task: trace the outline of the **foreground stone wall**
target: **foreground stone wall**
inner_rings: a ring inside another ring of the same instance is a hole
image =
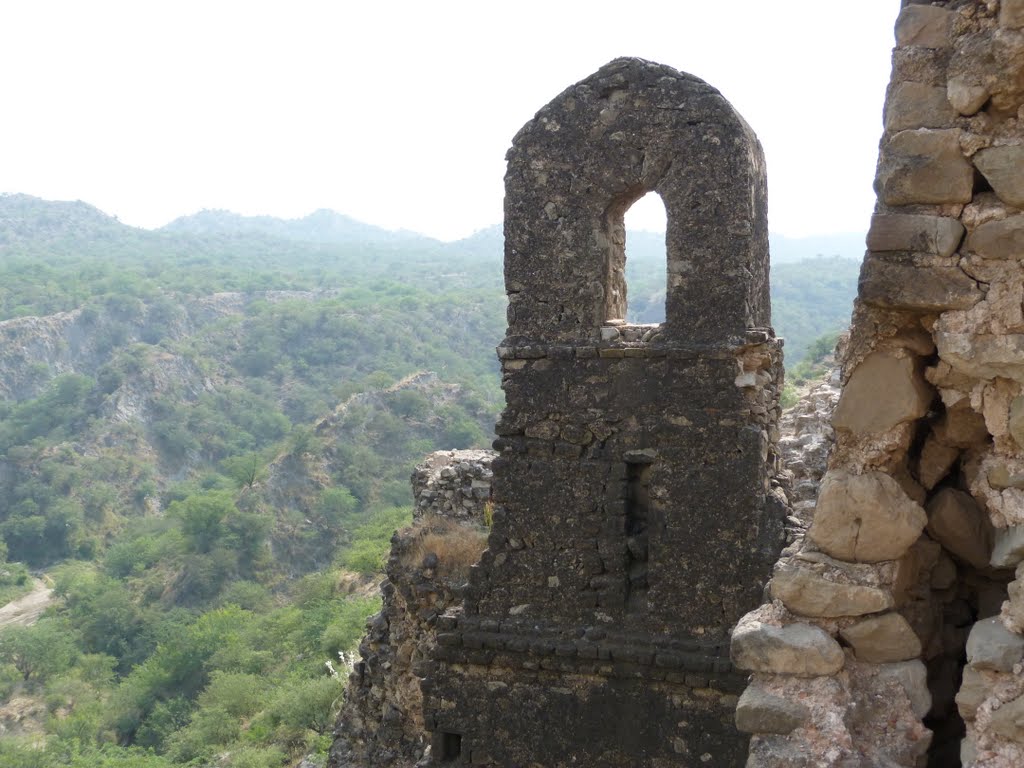
[[[423,716],[423,699],[419,680],[426,674],[424,663],[436,642],[437,618],[451,607],[461,605],[468,567],[477,561],[486,541],[482,526],[490,500],[489,482],[493,451],[440,451],[427,456],[413,473],[414,525],[395,533],[382,587],[383,609],[367,622],[367,632],[360,646],[360,657],[350,677],[328,764],[329,768],[411,768],[426,754],[429,743]]]
[[[1024,427],[1024,131],[1024,1],[959,1],[905,4],[899,14],[876,181],[878,194],[843,371],[843,391],[832,421],[837,438],[808,529],[783,553],[770,584],[771,601],[742,619],[732,635],[734,663],[754,674],[737,707],[737,725],[752,736],[749,766],[965,765],[1007,768],[1024,765]]]
[[[696,78],[647,61],[620,58],[563,92],[521,130],[512,144],[506,177],[505,280],[509,297],[508,332],[499,349],[507,405],[497,426],[493,524],[487,551],[471,575],[464,608],[441,617],[430,675],[423,681],[426,726],[432,731],[431,764],[623,767],[744,763],[747,739],[732,726],[732,711],[745,678],[734,671],[728,657],[728,629],[757,602],[783,539],[786,511],[776,487],[781,347],[769,326],[764,161],[754,133],[717,91]],[[647,191],[661,195],[667,211],[666,322],[656,326],[627,325],[623,213]]]

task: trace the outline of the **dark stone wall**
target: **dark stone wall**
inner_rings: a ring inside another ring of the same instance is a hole
[[[728,657],[728,630],[759,600],[782,541],[783,508],[769,492],[777,464],[781,347],[770,328],[763,158],[754,134],[717,91],[694,77],[638,59],[620,59],[561,94],[515,137],[506,178],[506,284],[510,299],[508,336],[499,348],[507,406],[496,428],[499,456],[493,463],[494,522],[487,551],[472,572],[463,610],[440,618],[433,667],[424,683],[426,725],[432,732],[433,764],[586,766],[742,765],[747,741],[732,725],[733,709],[745,678],[733,670]],[[668,214],[666,322],[659,326],[626,326],[622,215],[631,203],[650,190],[661,194]]]

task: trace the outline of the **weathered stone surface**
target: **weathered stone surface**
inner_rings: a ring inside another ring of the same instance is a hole
[[[955,697],[958,710],[965,720],[973,720],[979,707],[988,695],[990,685],[983,673],[967,665],[963,670],[961,685]]]
[[[947,97],[950,104],[959,114],[967,116],[976,114],[988,100],[990,94],[985,86],[971,79],[960,77],[950,77],[947,87]]]
[[[973,168],[960,149],[958,129],[936,130],[923,129],[902,131],[894,135],[884,146],[876,183],[881,199],[888,205],[964,203],[971,201],[973,182]]]
[[[1000,7],[999,24],[1003,27],[1013,29],[1017,29],[1024,28],[1024,0],[1001,0]]]
[[[921,642],[917,635],[903,616],[897,613],[887,613],[882,615],[865,619],[840,631],[840,636],[850,644],[858,660],[875,663],[889,663],[909,660],[918,657],[921,653]]]
[[[940,442],[933,432],[926,439],[918,461],[917,474],[918,480],[925,489],[930,490],[947,475],[960,454],[960,450]]]
[[[816,617],[858,616],[885,610],[892,607],[894,603],[893,595],[887,590],[875,587],[853,584],[845,584],[827,580],[811,571],[799,568],[786,568],[777,570],[771,582],[771,595],[785,604],[788,609],[803,616]]]
[[[1002,568],[1015,568],[1020,562],[1024,561],[1024,525],[1016,525],[1003,528],[996,529],[990,563],[993,567]]]
[[[883,117],[886,131],[899,131],[912,128],[946,128],[951,126],[957,114],[948,101],[946,88],[913,82],[899,83],[890,91]]]
[[[976,568],[985,568],[989,563],[992,545],[992,532],[988,517],[969,494],[950,488],[944,488],[930,500],[927,506],[928,519],[927,530],[932,537],[955,555]]]
[[[932,698],[927,681],[927,669],[920,659],[902,662],[882,664],[878,668],[878,674],[880,678],[897,682],[901,685],[906,692],[911,703],[914,715],[919,718],[926,717],[932,705]]]
[[[895,480],[882,472],[869,472],[859,475],[840,470],[833,470],[826,475],[822,483],[813,524],[808,532],[809,538],[829,555],[848,561],[872,562],[899,559],[919,536],[927,521],[925,511],[907,496]]]
[[[976,622],[972,628],[968,638],[966,648],[968,662],[974,669],[1008,672],[1024,657],[1024,636],[1009,631],[997,616]]]
[[[996,194],[1003,202],[1018,208],[1024,207],[1024,146],[1017,145],[1013,146],[999,146],[981,150],[974,155],[973,160],[975,167],[984,175]]]
[[[1024,396],[1018,396],[1011,401],[1008,422],[1008,428],[1011,436],[1018,447],[1024,449]]]
[[[755,684],[748,687],[741,696],[737,704],[735,719],[737,729],[746,733],[765,733],[786,734],[805,723],[810,718],[810,711],[806,706],[768,692]]]
[[[920,373],[914,359],[909,357],[896,357],[884,352],[874,352],[866,357],[854,371],[844,387],[833,417],[833,426],[838,430],[845,430],[858,435],[867,435],[883,433],[901,423],[919,418],[926,414],[933,397],[933,392]]]
[[[499,344],[506,400],[493,468],[494,518],[488,549],[470,574],[462,612],[438,618],[448,626],[426,672],[424,716],[433,734],[432,763],[652,768],[677,762],[681,753],[711,754],[719,765],[741,765],[748,740],[731,725],[737,696],[746,681],[726,657],[731,626],[759,602],[784,535],[785,495],[772,481],[776,470],[778,397],[782,385],[781,346],[770,329],[764,157],[754,133],[717,90],[695,77],[640,59],[617,59],[550,101],[518,132],[506,157],[505,278],[509,301],[507,337]],[[627,324],[624,213],[649,191],[661,197],[667,212],[665,322],[656,327]],[[626,731],[614,727],[625,718],[642,726]]]
[[[1014,742],[1024,742],[1024,696],[1020,696],[1004,704],[991,715],[991,729],[994,733]]]
[[[946,257],[954,253],[964,234],[964,227],[955,217],[943,216],[900,214],[874,214],[867,237],[867,246],[869,250],[877,252],[913,252],[928,253]]]
[[[923,5],[908,5],[900,12],[895,25],[896,44],[900,47],[915,46],[930,48],[941,48],[950,46],[950,32],[954,13],[942,8]]]
[[[940,311],[948,309],[968,309],[984,296],[974,280],[957,266],[939,266],[923,267],[908,263],[896,262],[870,255],[863,263],[859,280],[859,296],[864,302],[887,309],[919,311]]]
[[[779,627],[743,617],[732,634],[731,653],[733,664],[746,671],[794,675],[804,677],[834,674],[844,666],[844,655],[839,645],[828,633],[816,626],[800,623]]]
[[[1004,219],[989,221],[979,226],[969,234],[964,243],[964,250],[987,259],[1024,259],[1024,214],[1017,214]]]

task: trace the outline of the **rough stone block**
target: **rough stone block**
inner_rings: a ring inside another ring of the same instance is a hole
[[[1024,28],[1024,0],[1001,0],[1000,7],[999,23],[1003,28],[1016,29]]]
[[[1015,567],[1024,560],[1024,525],[1017,525],[996,530],[990,563],[993,567],[1002,568],[1011,568]]]
[[[928,519],[927,530],[930,535],[951,553],[976,568],[982,569],[989,565],[992,546],[992,529],[987,515],[969,494],[952,488],[944,488],[930,500],[927,506]]]
[[[805,677],[835,674],[844,666],[845,658],[839,644],[827,633],[818,627],[802,623],[797,623],[782,627],[762,623],[749,615],[740,620],[732,634],[731,657],[736,667],[747,671],[794,675]]]
[[[981,150],[973,156],[974,165],[988,181],[996,195],[1006,204],[1019,208],[1024,207],[1024,145],[993,147]]]
[[[958,267],[946,266],[921,267],[912,264],[894,263],[881,258],[869,256],[863,263],[859,281],[859,296],[865,303],[888,309],[935,312],[956,309],[968,309],[976,304],[984,295],[974,280]]]
[[[1018,214],[996,221],[986,221],[969,234],[964,244],[964,251],[976,254],[986,259],[1015,259],[1024,256],[1024,214]]]
[[[895,480],[886,474],[875,471],[857,475],[841,470],[833,470],[826,475],[821,485],[814,520],[807,535],[820,548],[833,557],[855,562],[875,562],[899,559],[918,538],[927,521],[925,511],[907,495]]]
[[[738,730],[747,733],[764,733],[787,734],[807,721],[810,717],[810,710],[805,706],[782,697],[771,694],[755,684],[748,687],[741,696],[736,707],[735,723]]]
[[[972,199],[973,179],[973,166],[963,155],[959,142],[959,131],[955,129],[943,130],[904,130],[896,134],[883,146],[876,184],[881,199],[888,205],[967,203]]]
[[[919,718],[925,717],[931,709],[932,703],[932,697],[927,682],[927,667],[919,660],[909,661],[879,665],[878,670],[879,679],[895,681],[903,687],[911,703],[914,715]]]
[[[1024,695],[1004,704],[991,714],[991,732],[1012,742],[1024,743]]]
[[[956,694],[955,699],[958,710],[965,720],[974,720],[978,708],[988,695],[989,685],[984,675],[977,670],[967,665],[963,670],[961,685]]]
[[[967,116],[974,115],[983,107],[990,95],[988,89],[984,85],[964,76],[954,76],[948,81],[946,96],[952,108],[962,115]]]
[[[827,580],[813,572],[797,567],[777,570],[771,581],[771,595],[785,604],[788,609],[798,614],[811,617],[859,616],[888,609],[894,605],[894,597],[889,591],[880,588],[853,584],[842,584]]]
[[[951,46],[950,33],[954,14],[946,9],[923,5],[908,5],[900,12],[895,27],[896,47],[918,46],[928,48],[942,48]]]
[[[917,477],[922,486],[928,490],[933,489],[948,473],[960,454],[960,449],[941,443],[933,432],[927,437],[919,458],[917,468]]]
[[[1008,672],[1012,671],[1014,665],[1024,657],[1024,637],[1008,630],[997,616],[975,622],[968,637],[966,648],[968,664],[975,669]]]
[[[877,252],[913,252],[935,254],[947,258],[954,253],[964,234],[964,227],[956,218],[944,216],[901,214],[874,214],[867,237],[867,246],[869,250]]]
[[[889,663],[909,660],[920,656],[922,648],[920,640],[905,618],[897,613],[887,613],[880,616],[867,618],[840,631],[840,636],[850,644],[858,660],[873,663]]]
[[[866,357],[854,371],[845,386],[833,416],[832,423],[835,429],[848,431],[858,435],[870,435],[883,433],[904,422],[920,418],[927,413],[934,394],[921,374],[914,359],[909,357],[896,357],[884,352],[874,352]]]
[[[902,82],[895,85],[890,91],[884,110],[884,126],[886,131],[892,132],[920,128],[946,128],[952,126],[957,114],[947,99],[947,88],[914,82]]]

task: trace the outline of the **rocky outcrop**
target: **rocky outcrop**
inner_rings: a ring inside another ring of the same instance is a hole
[[[1024,316],[1020,258],[1024,257],[1024,122],[1024,2],[967,0],[926,4],[904,2],[899,16],[876,182],[878,192],[849,340],[844,347],[841,396],[832,419],[836,439],[807,528],[783,554],[769,588],[771,602],[743,618],[733,636],[733,659],[751,672],[754,701],[778,716],[736,714],[753,735],[748,766],[972,766],[1002,768],[1024,765],[1024,581]],[[833,670],[820,663],[810,677],[783,654],[750,656],[749,627],[756,623],[775,637],[791,633],[837,643],[843,657]],[[792,717],[796,705],[808,709],[809,717]],[[779,722],[794,727],[780,734]]]
[[[489,451],[439,451],[428,456],[413,472],[414,523],[395,534],[386,570],[387,580],[382,584],[383,608],[367,622],[367,633],[360,646],[360,657],[350,677],[328,764],[332,768],[410,768],[425,755],[429,744],[423,717],[423,695],[420,685],[425,672],[423,664],[436,642],[438,616],[460,605],[469,567],[476,563],[487,542],[484,520],[489,518],[491,463],[495,455]]]

